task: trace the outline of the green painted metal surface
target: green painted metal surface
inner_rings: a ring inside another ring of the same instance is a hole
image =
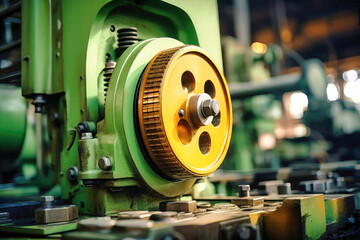
[[[215,0],[190,1],[159,0],[148,0],[139,2],[126,0],[120,1],[101,0],[97,1],[78,0],[50,1],[23,1],[23,27],[22,31],[24,43],[22,50],[23,63],[22,67],[23,95],[30,97],[40,94],[46,96],[50,153],[49,158],[55,167],[60,165],[60,169],[52,169],[56,176],[51,179],[59,178],[62,190],[62,197],[69,199],[78,204],[81,212],[101,215],[120,209],[142,209],[155,207],[161,199],[174,198],[180,195],[190,188],[194,181],[172,182],[161,177],[153,171],[144,159],[138,145],[134,129],[133,108],[135,89],[143,70],[148,62],[161,50],[182,44],[192,44],[197,45],[209,52],[218,64],[222,66],[219,32],[218,10]],[[129,49],[119,58],[116,51],[117,46],[116,31],[112,31],[113,26],[116,30],[123,27],[137,27],[140,42]],[[102,78],[106,55],[110,55],[117,65],[111,79],[105,108],[104,109]],[[89,121],[97,123],[97,136],[93,139],[80,141],[80,137],[74,130],[81,121]],[[98,168],[97,161],[101,156],[107,156],[113,161],[112,171],[104,172]],[[74,165],[80,169],[78,181],[69,182],[66,171]],[[96,180],[97,185],[84,187],[84,180]],[[53,121],[54,115],[58,116],[58,121]]]
[[[347,223],[349,218],[352,216],[352,213],[355,208],[355,204],[354,195],[330,195],[325,197],[326,222],[329,226],[329,224],[334,224],[337,226],[341,226]]]
[[[71,231],[77,229],[77,221],[73,221],[73,222],[64,223],[60,223],[43,225],[22,225],[4,224],[0,225],[0,231],[4,232],[5,233],[28,234],[35,235],[47,235],[65,232]],[[59,236],[54,236],[56,240],[56,238],[62,238]],[[11,234],[12,238],[15,236]]]
[[[22,92],[24,96],[31,96],[37,94],[52,94],[64,92],[62,73],[62,59],[61,54],[62,46],[61,42],[62,38],[61,5],[62,1],[54,0],[49,1],[41,0],[34,1],[32,0],[22,1],[22,73]]]
[[[27,104],[25,99],[21,95],[21,89],[17,87],[1,84],[0,87],[0,115],[2,118],[2,124],[0,124],[0,154],[2,159],[2,163],[0,166],[0,170],[10,170],[15,167],[16,163],[16,159],[19,157],[21,149],[22,149],[26,133],[27,119],[26,112],[27,114]]]

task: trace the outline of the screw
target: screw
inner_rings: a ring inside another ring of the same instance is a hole
[[[178,115],[181,117],[183,117],[185,113],[186,112],[182,109],[181,108],[178,112]]]
[[[238,191],[239,197],[250,197],[250,185],[238,185]]]
[[[112,167],[110,158],[106,157],[103,157],[98,160],[98,164],[99,168],[105,171],[107,171],[111,170]]]
[[[43,207],[45,208],[49,208],[53,207],[54,199],[54,197],[50,195],[46,196],[41,196],[40,199],[41,202]]]
[[[208,99],[204,101],[202,105],[202,112],[204,117],[206,118],[212,116],[217,116],[219,114],[220,110],[220,106],[218,102],[219,101],[217,101],[213,99]]]
[[[67,177],[70,182],[73,183],[77,182],[78,178],[78,168],[75,166],[70,167],[67,171]]]

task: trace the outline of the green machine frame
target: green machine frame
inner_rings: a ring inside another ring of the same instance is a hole
[[[99,215],[103,215],[116,211],[128,209],[155,209],[160,200],[177,198],[190,189],[196,179],[175,182],[162,177],[155,172],[144,159],[137,141],[134,123],[133,108],[136,86],[146,65],[159,51],[185,44],[197,45],[209,52],[220,67],[222,67],[217,4],[215,0],[192,1],[158,0],[133,1],[121,0],[105,0],[97,1],[79,0],[75,1],[67,0],[24,0],[22,7],[23,22],[22,27],[22,92],[25,97],[33,99],[39,115],[46,116],[49,152],[44,163],[51,174],[40,173],[39,180],[46,187],[60,183],[62,191],[62,198],[69,199],[79,206],[80,212]],[[139,41],[119,56],[117,52],[117,30],[126,27],[137,27]],[[111,78],[104,105],[102,80],[108,56],[117,63]],[[89,126],[98,126],[90,128],[94,136],[84,139],[76,130],[79,124],[84,122]],[[98,160],[102,157],[110,158],[112,164],[110,172],[99,169]]]

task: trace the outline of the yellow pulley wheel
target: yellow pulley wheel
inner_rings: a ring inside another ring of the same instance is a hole
[[[138,95],[138,117],[142,140],[152,164],[165,175],[174,179],[183,179],[210,175],[219,167],[225,156],[230,142],[232,127],[232,112],[231,101],[225,78],[214,62],[206,52],[199,47],[187,45],[162,51],[153,58],[144,71]]]

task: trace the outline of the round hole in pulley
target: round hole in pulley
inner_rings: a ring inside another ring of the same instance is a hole
[[[210,151],[211,145],[211,140],[210,136],[208,132],[205,132],[201,133],[201,134],[199,138],[199,146],[201,153],[205,155],[206,154]]]
[[[182,119],[178,122],[177,127],[177,133],[179,138],[182,143],[182,144],[186,145],[190,143],[192,139],[192,134],[190,125],[188,124],[186,120]]]
[[[181,80],[182,87],[185,92],[188,93],[192,92],[195,88],[195,79],[193,74],[189,71],[185,71],[182,75]]]
[[[219,112],[219,114],[215,116],[214,117],[212,121],[213,126],[217,127],[220,123],[221,117],[220,116],[221,112]]]
[[[214,98],[215,96],[215,88],[212,82],[213,81],[207,80],[205,83],[204,88],[204,92],[208,94],[208,96],[209,94],[211,98]]]

